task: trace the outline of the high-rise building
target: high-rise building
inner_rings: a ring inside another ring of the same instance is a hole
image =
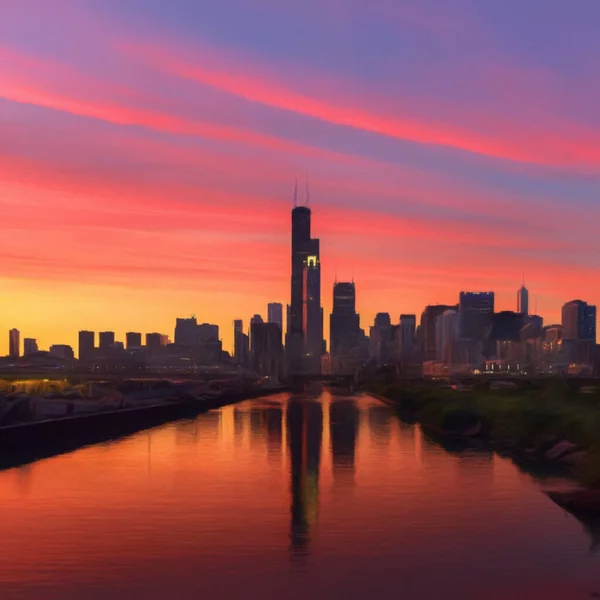
[[[562,327],[564,340],[575,340],[596,341],[596,306],[587,304],[586,302],[579,300],[573,300],[563,305],[562,310]]]
[[[277,324],[283,333],[283,304],[274,302],[268,304],[268,322]]]
[[[397,339],[398,353],[398,357],[401,363],[406,364],[410,362],[413,357],[416,344],[416,315],[412,314],[400,314],[400,329]]]
[[[164,334],[156,333],[146,333],[146,347],[148,356],[151,357],[155,356],[161,352],[168,344],[168,336]]]
[[[356,294],[354,282],[335,282],[333,289],[333,309],[330,318],[330,352],[333,358],[343,353],[346,349],[354,347],[358,343],[358,339],[360,328],[360,318],[356,311]]]
[[[391,324],[391,319],[389,313],[377,313],[374,320],[374,324],[370,329],[370,357],[375,360],[378,365],[387,364],[394,356],[394,349],[393,338],[395,331]]]
[[[78,338],[78,354],[79,360],[88,360],[92,358],[94,353],[95,347],[95,333],[92,331],[80,331]]]
[[[487,339],[491,331],[492,323],[494,312],[494,292],[461,292],[459,306],[459,336],[462,340],[483,341]]]
[[[195,317],[188,318],[176,318],[176,325],[174,335],[174,343],[178,345],[190,348],[194,347],[196,345],[198,332],[198,325]]]
[[[434,361],[436,358],[436,319],[447,310],[457,310],[458,306],[442,305],[430,305],[426,307],[421,316],[420,329],[419,333],[422,357],[423,361]]]
[[[30,355],[35,353],[39,351],[38,350],[37,340],[32,338],[24,338],[24,356]]]
[[[319,240],[311,238],[311,212],[308,206],[295,206],[292,212],[291,253],[291,291],[286,336],[287,369],[291,373],[302,373],[307,371],[320,370],[320,356],[314,356],[323,350],[322,333],[322,311],[320,305],[320,253]],[[316,347],[316,339],[320,335],[320,351]],[[310,282],[311,290],[304,289]],[[307,353],[310,365],[306,364]],[[310,348],[306,348],[306,342],[310,343]],[[294,200],[297,201],[297,188]]]
[[[53,356],[67,360],[74,360],[74,352],[72,347],[68,345],[60,344],[56,344],[49,347],[49,355]]]
[[[305,353],[304,360],[304,371],[313,374],[321,374],[321,357],[324,351],[323,336],[323,315],[321,306],[320,287],[320,264],[318,255],[310,255],[305,259],[303,285],[303,312],[304,346]]]
[[[14,328],[9,331],[9,356],[12,358],[18,358],[20,355],[20,333],[18,329]]]
[[[206,323],[198,324],[197,329],[196,344],[211,341],[219,340],[219,326],[214,324]]]
[[[360,339],[361,341],[360,318],[356,310],[356,290],[354,282],[335,282],[333,289],[333,308],[330,318],[330,344],[331,372],[336,373],[351,373],[358,367]]]
[[[142,347],[142,334],[137,332],[126,332],[126,344],[127,350],[135,349]]]
[[[243,345],[244,343],[243,338],[246,337],[243,331],[243,321],[240,319],[235,319],[233,323],[234,326],[233,331],[233,338],[234,350],[233,354],[236,364],[241,366],[245,366],[243,358]]]
[[[249,336],[243,332],[243,321],[239,319],[234,321],[234,357],[236,364],[237,364],[244,368],[248,368],[250,366],[249,343]]]
[[[595,358],[596,332],[596,307],[580,300],[574,300],[565,304],[562,309],[562,323],[564,355],[570,363],[593,365]]]
[[[529,315],[529,294],[527,289],[524,284],[523,284],[517,293],[517,312],[525,315]]]
[[[283,358],[282,335],[278,323],[253,323],[251,327],[252,349],[252,369],[257,373],[262,376],[280,377],[282,375],[283,363]]]
[[[459,322],[459,315],[457,311],[449,309],[445,311],[437,317],[435,324],[436,336],[436,361],[450,365],[455,365],[458,359],[458,344]]]
[[[105,350],[111,347],[115,342],[115,333],[111,331],[99,332],[99,347],[101,350]]]

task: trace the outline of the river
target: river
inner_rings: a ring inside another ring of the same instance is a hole
[[[402,423],[388,406],[367,395],[343,397],[324,392],[319,397],[281,395],[225,407],[190,420],[173,423],[125,438],[0,472],[0,596],[3,600],[190,599],[295,598],[442,600],[549,599],[572,600],[591,598],[600,591],[600,556],[594,552],[591,532],[549,500],[542,489],[562,483],[556,479],[539,482],[506,460],[483,451],[448,452],[424,436],[419,427]]]

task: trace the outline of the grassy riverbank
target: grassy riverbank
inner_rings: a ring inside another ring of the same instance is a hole
[[[570,469],[577,480],[591,488],[600,489],[600,397],[598,393],[585,394],[574,391],[561,381],[552,381],[542,386],[500,390],[487,389],[483,386],[461,391],[438,385],[426,384],[406,387],[397,383],[374,381],[368,389],[394,402],[403,417],[416,420],[440,436],[482,438],[493,448],[518,460],[557,462]]]

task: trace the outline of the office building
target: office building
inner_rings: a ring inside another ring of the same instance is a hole
[[[280,303],[268,303],[268,322],[277,324],[283,333],[283,305]]]
[[[68,345],[58,344],[50,346],[49,353],[52,356],[66,360],[74,360],[74,352],[72,347]]]
[[[18,329],[14,328],[9,331],[9,356],[12,358],[20,358],[20,333]]]
[[[78,337],[78,354],[79,360],[89,360],[93,357],[95,349],[95,333],[92,331],[80,331]]]
[[[425,361],[435,361],[436,357],[436,321],[438,317],[448,310],[457,310],[458,306],[442,305],[429,305],[424,310],[421,316],[419,332],[422,360]]]
[[[126,332],[126,344],[127,350],[137,349],[142,347],[142,334],[137,332]]]
[[[38,352],[38,347],[36,339],[30,338],[24,338],[24,356],[30,355],[35,353]]]
[[[291,373],[318,372],[320,368],[320,354],[323,350],[323,315],[320,305],[320,249],[319,240],[311,238],[311,212],[308,206],[295,206],[292,212],[291,251],[291,289],[286,338],[287,370]],[[297,203],[297,187],[294,199]]]
[[[459,304],[459,336],[462,340],[479,341],[483,342],[489,338],[493,322],[494,308],[494,292],[461,292]]]
[[[176,318],[176,325],[174,335],[174,344],[181,346],[191,348],[196,345],[198,332],[198,325],[195,317],[188,318]]]
[[[219,340],[219,326],[214,324],[206,323],[202,323],[197,326],[196,344],[211,341]]]
[[[156,333],[146,333],[146,345],[147,353],[149,357],[154,357],[162,352],[166,347],[168,343],[168,336],[164,334]]]
[[[595,358],[596,332],[596,307],[580,300],[574,300],[565,304],[562,309],[563,356],[572,364],[578,364],[593,365]]]
[[[361,339],[360,318],[356,310],[356,290],[354,282],[335,282],[333,289],[333,308],[330,318],[330,368],[332,373],[346,374],[353,373],[359,365],[361,357],[360,352]]]
[[[370,347],[370,358],[374,360],[376,364],[380,366],[387,363],[394,358],[394,346],[393,341],[395,332],[391,324],[391,319],[389,313],[377,313],[374,320],[374,325],[370,327],[369,337]]]
[[[318,375],[321,371],[321,356],[324,352],[323,333],[323,315],[321,306],[320,287],[320,264],[318,255],[310,255],[305,259],[303,282],[303,319],[304,341],[304,372]]]
[[[517,312],[525,315],[529,315],[529,294],[527,289],[524,284],[523,284],[517,293]]]
[[[574,300],[563,305],[562,310],[562,327],[564,340],[575,340],[596,341],[596,306],[590,305],[583,301],[579,300]]]
[[[252,324],[251,328],[252,350],[252,369],[258,374],[262,376],[281,377],[283,368],[283,358],[282,335],[278,323],[256,323]]]
[[[448,309],[436,318],[435,326],[436,338],[436,360],[447,365],[455,365],[458,361],[458,345],[459,323],[459,315],[456,310]]]
[[[115,342],[115,333],[111,331],[99,332],[99,346],[100,350],[105,350],[111,347]]]

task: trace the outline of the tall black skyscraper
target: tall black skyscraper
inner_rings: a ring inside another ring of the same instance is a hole
[[[360,318],[356,311],[356,292],[354,282],[335,282],[333,289],[333,310],[330,317],[330,348],[332,371],[338,373],[350,372],[356,366],[358,349],[361,337],[360,326]]]
[[[494,309],[494,292],[460,292],[459,315],[459,337],[464,340],[478,341],[482,341],[489,337],[493,321]]]
[[[95,332],[89,331],[80,331],[79,334],[78,354],[79,360],[88,360],[93,356],[95,348]]]
[[[292,373],[320,372],[320,363],[323,337],[322,314],[320,303],[320,258],[319,239],[311,239],[311,210],[306,206],[295,206],[292,212],[291,253],[291,296],[288,316],[286,342],[288,372]]]

